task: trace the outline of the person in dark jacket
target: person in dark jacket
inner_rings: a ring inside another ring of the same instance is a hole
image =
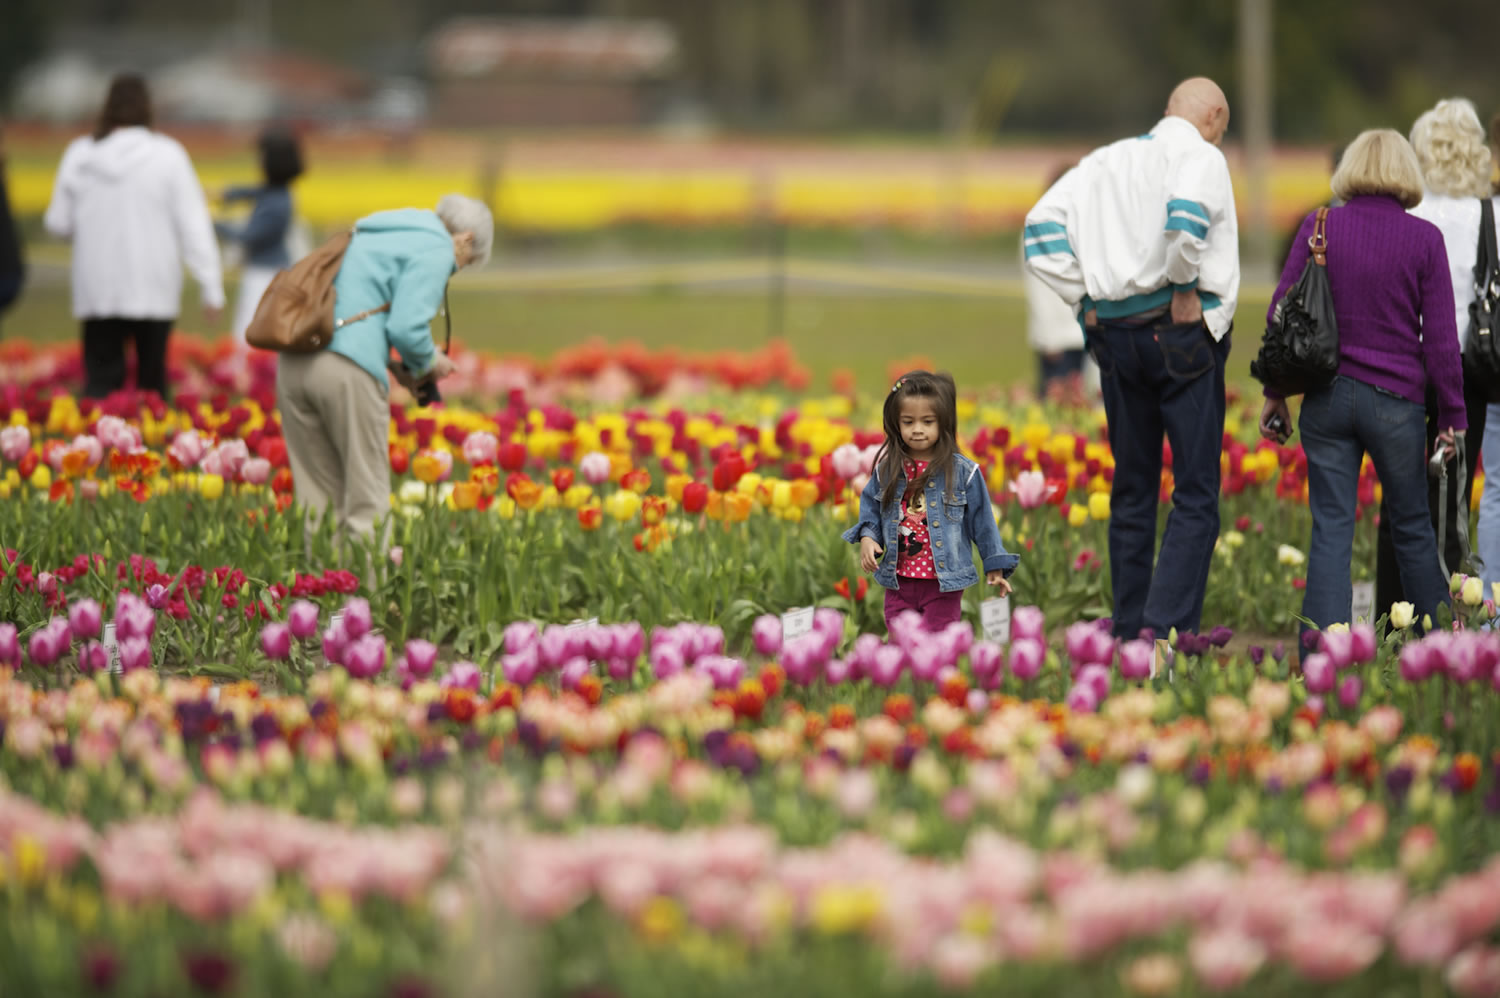
[[[24,282],[25,272],[20,238],[13,218],[6,182],[4,137],[0,131],[0,317],[16,301]]]
[[[260,186],[230,188],[221,195],[224,202],[252,201],[254,206],[248,220],[241,225],[219,222],[214,226],[222,239],[240,244],[245,254],[238,300],[232,326],[239,350],[245,350],[245,331],[253,317],[260,299],[276,274],[293,262],[289,242],[294,216],[294,208],[290,185],[303,171],[303,159],[297,138],[288,131],[271,130],[262,135],[258,143],[263,182]]]

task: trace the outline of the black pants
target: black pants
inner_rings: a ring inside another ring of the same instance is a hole
[[[1464,396],[1468,427],[1465,433],[1465,481],[1457,481],[1457,462],[1451,462],[1444,467],[1448,483],[1448,508],[1445,537],[1436,539],[1442,546],[1444,562],[1450,573],[1463,571],[1462,556],[1458,534],[1459,516],[1469,521],[1475,473],[1484,436],[1488,399],[1488,387],[1466,382]],[[1393,602],[1407,600],[1401,581],[1385,507],[1382,501],[1378,530],[1376,583],[1376,614],[1387,612]],[[1429,394],[1428,402],[1427,437],[1429,455],[1440,428],[1435,398]],[[1439,517],[1439,479],[1428,475],[1429,507],[1435,532]]]
[[[86,379],[84,398],[101,399],[125,386],[126,376],[125,346],[126,340],[133,340],[137,362],[136,386],[143,391],[154,391],[165,401],[169,396],[166,365],[168,339],[175,320],[102,318],[85,319],[82,324],[83,356]]]

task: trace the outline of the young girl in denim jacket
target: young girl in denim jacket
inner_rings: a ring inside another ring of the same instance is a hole
[[[861,495],[859,522],[842,536],[846,541],[860,545],[861,567],[886,589],[884,611],[887,624],[905,609],[919,612],[928,630],[938,630],[962,617],[962,591],[979,582],[971,550],[977,544],[988,584],[1009,596],[1008,578],[1018,564],[1018,556],[1005,552],[992,510],[984,476],[975,463],[957,452],[956,384],[950,375],[915,370],[898,380],[886,398],[883,410],[884,443],[876,456],[873,472]]]

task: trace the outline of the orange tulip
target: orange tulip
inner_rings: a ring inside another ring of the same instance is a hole
[[[684,489],[693,482],[692,477],[684,474],[675,474],[668,476],[666,482],[666,493],[675,503],[684,504]]]
[[[452,498],[455,508],[461,511],[469,511],[475,509],[481,495],[481,487],[473,482],[459,482],[453,486]]]
[[[818,487],[813,481],[806,479],[797,479],[791,483],[791,501],[793,505],[804,510],[810,508],[817,503],[819,495]]]
[[[736,492],[727,495],[724,501],[728,521],[734,523],[744,522],[748,520],[753,506],[753,501],[750,496]]]
[[[590,532],[599,529],[603,520],[603,512],[601,507],[597,505],[590,505],[579,508],[577,512],[578,521],[582,529]]]
[[[494,496],[499,488],[499,473],[493,466],[486,465],[473,467],[470,474],[470,481],[481,489],[484,495],[490,497]]]
[[[524,475],[525,474],[514,474],[508,479],[506,489],[507,493],[515,502],[518,507],[528,511],[536,508],[542,500],[544,488]]]
[[[661,523],[667,512],[667,501],[657,496],[647,496],[644,500],[642,507],[642,524],[646,527],[652,527]]]
[[[424,453],[419,454],[411,460],[411,470],[415,477],[420,481],[430,485],[440,481],[444,474],[444,468],[441,460],[431,453]]]
[[[705,502],[705,512],[709,519],[719,521],[725,519],[725,510],[724,493],[717,490],[709,490]]]

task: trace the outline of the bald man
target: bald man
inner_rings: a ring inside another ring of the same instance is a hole
[[[1225,413],[1225,369],[1239,284],[1237,219],[1227,163],[1218,147],[1230,120],[1228,101],[1214,81],[1198,77],[1181,83],[1169,97],[1165,116],[1148,133],[1097,149],[1050,188],[1026,218],[1024,264],[1072,306],[1084,329],[1087,348],[1098,365],[1114,461],[1109,539],[1115,635],[1126,638],[1198,630],[1211,557],[1219,529],[1220,454]],[[1156,531],[1164,436],[1172,451],[1172,507],[1157,556]]]

